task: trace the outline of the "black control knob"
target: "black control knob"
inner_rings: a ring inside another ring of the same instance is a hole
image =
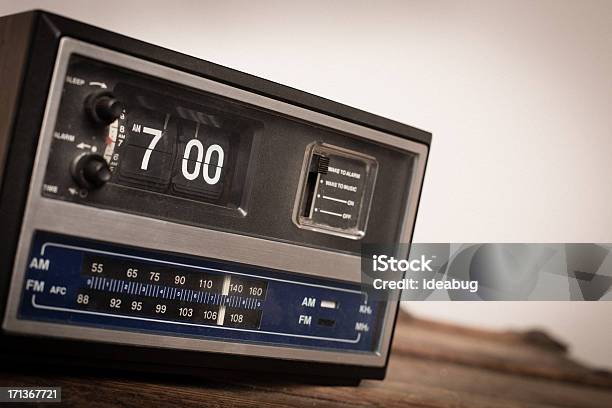
[[[89,116],[95,124],[105,126],[110,124],[119,118],[124,108],[123,104],[110,92],[96,92],[88,96],[85,101],[85,109]]]
[[[111,172],[107,162],[101,155],[85,153],[77,157],[73,162],[71,166],[71,172],[74,179],[81,187],[89,189],[96,189],[101,187],[111,179]]]

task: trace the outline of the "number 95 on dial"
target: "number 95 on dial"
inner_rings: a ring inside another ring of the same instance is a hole
[[[206,305],[163,299],[129,296],[108,293],[104,293],[89,291],[82,291],[77,294],[75,301],[76,305],[80,309],[102,312],[113,314],[136,316],[165,320],[171,320],[184,321],[199,324],[216,324],[219,316],[219,306],[215,305]]]

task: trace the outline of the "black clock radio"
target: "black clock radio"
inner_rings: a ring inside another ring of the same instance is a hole
[[[197,374],[262,372],[346,381],[384,377],[399,303],[373,300],[361,284],[360,255],[363,243],[394,244],[411,240],[431,137],[429,133],[281,85],[52,14],[36,11],[0,18],[0,222],[2,226],[0,300],[2,316],[2,360],[30,364],[45,362]]]

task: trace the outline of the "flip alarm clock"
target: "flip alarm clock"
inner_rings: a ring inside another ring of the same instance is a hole
[[[45,362],[191,374],[216,373],[253,373],[358,382],[361,378],[383,379],[385,372],[399,303],[371,300],[361,282],[360,254],[363,243],[392,244],[411,241],[431,138],[427,132],[253,76],[42,11],[36,11],[0,18],[0,181],[1,267],[2,359],[20,364]]]

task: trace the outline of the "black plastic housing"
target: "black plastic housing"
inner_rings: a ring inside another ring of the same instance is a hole
[[[4,315],[7,294],[40,130],[60,38],[70,37],[190,73],[314,111],[431,146],[431,135],[427,132],[279,84],[234,70],[43,11],[32,11],[0,18],[0,223],[2,230],[0,245],[0,316]],[[386,366],[378,368],[335,364],[268,359],[255,356],[243,357],[229,355],[81,342],[72,340],[44,339],[47,352],[43,356],[32,351],[41,338],[15,336],[3,334],[1,338],[0,352],[3,362],[34,367],[40,363],[70,365],[75,364],[99,367],[171,372],[193,375],[218,375],[220,370],[243,375],[252,372],[268,372],[274,377],[296,376],[320,382],[355,383],[363,378],[384,379]]]

